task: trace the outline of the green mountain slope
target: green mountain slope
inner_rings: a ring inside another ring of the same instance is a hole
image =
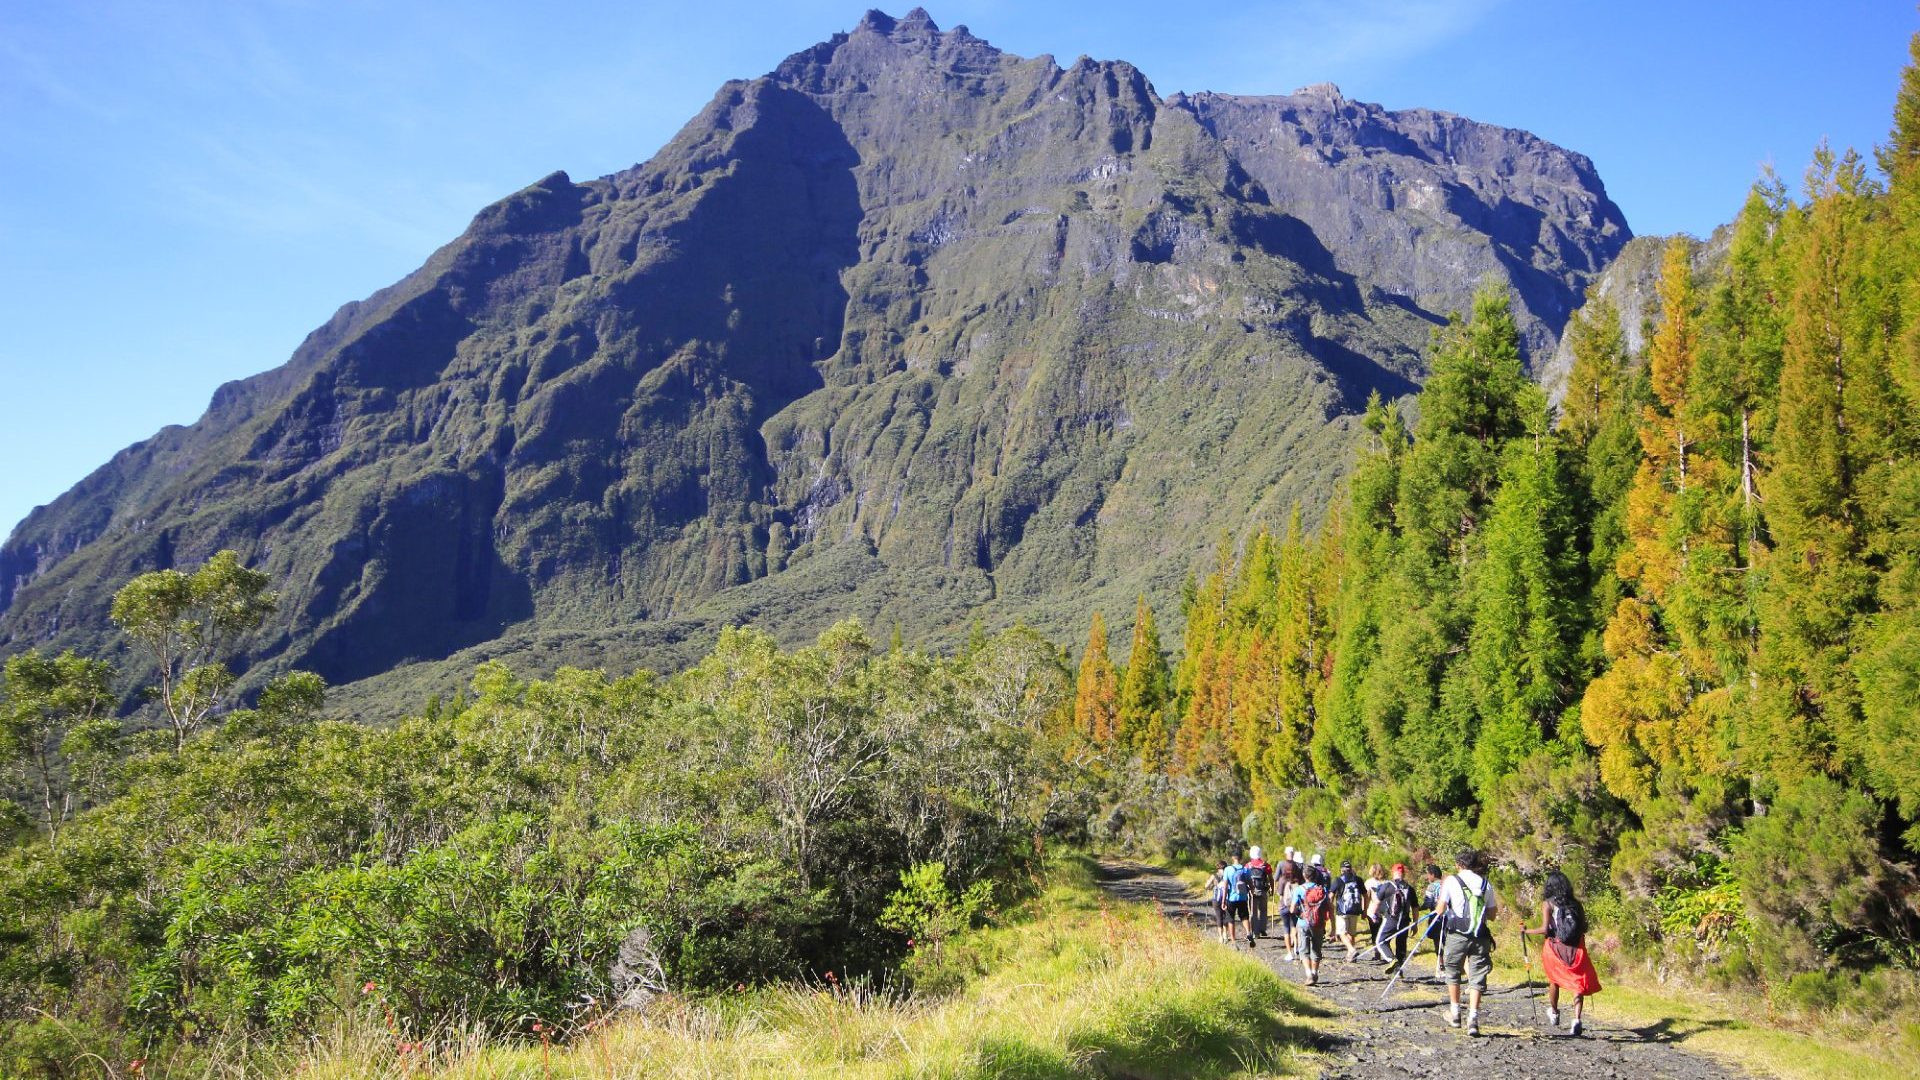
[[[1370,392],[1410,393],[1431,331],[1488,274],[1510,283],[1530,355],[1547,358],[1581,292],[1631,235],[1586,159],[1525,134],[1428,111],[1386,112],[1319,86],[1288,97],[1160,96],[1126,63],[1015,57],[916,11],[899,20],[877,13],[756,80],[730,83],[649,163],[584,184],[557,173],[481,212],[468,230],[403,281],[341,311],[277,370],[222,388],[204,418],[131,447],[15,530],[0,554],[0,652],[46,642],[106,650],[105,604],[126,576],[234,547],[282,584],[280,621],[255,645],[253,676],[303,666],[336,681],[421,689],[475,656],[523,652],[530,662],[676,663],[720,625],[751,618],[792,639],[850,613],[937,642],[959,639],[975,614],[992,624],[1023,618],[1065,638],[1092,604],[1123,611],[1139,591],[1163,605],[1213,544],[1301,501],[1315,517],[1347,467],[1354,414]]]

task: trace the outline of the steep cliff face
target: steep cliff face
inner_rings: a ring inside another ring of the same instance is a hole
[[[1430,331],[1489,273],[1515,287],[1532,356],[1548,356],[1574,300],[1629,236],[1586,160],[1526,135],[1432,112],[1389,113],[1316,88],[1287,98],[1160,97],[1128,64],[1013,57],[917,11],[899,20],[877,13],[756,80],[731,83],[646,165],[584,184],[557,173],[489,208],[413,276],[335,315],[282,368],[222,389],[201,421],[136,445],[21,525],[0,553],[0,651],[46,642],[103,648],[105,603],[127,575],[235,547],[282,583],[282,617],[255,651],[258,673],[299,665],[344,682],[479,647],[550,661],[671,663],[682,640],[751,617],[794,636],[847,613],[951,641],[977,612],[990,623],[1024,617],[1064,637],[1094,604],[1125,608],[1140,591],[1165,604],[1205,550],[1298,502],[1315,515],[1350,460],[1351,416],[1369,394],[1412,391]]]

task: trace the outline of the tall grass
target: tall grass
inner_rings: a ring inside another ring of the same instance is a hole
[[[453,1031],[420,1047],[395,1045],[376,1025],[336,1033],[318,1045],[287,1051],[255,1066],[312,1078],[387,1077],[505,1080],[666,1077],[1220,1077],[1287,1074],[1306,1033],[1287,1019],[1309,1008],[1265,967],[1168,923],[1146,906],[1108,903],[1095,885],[1086,859],[1056,861],[1046,891],[1003,924],[948,943],[940,960],[921,958],[919,985],[950,985],[947,994],[909,994],[833,980],[701,999],[665,998],[642,1014],[619,1018],[562,1046],[489,1044]]]

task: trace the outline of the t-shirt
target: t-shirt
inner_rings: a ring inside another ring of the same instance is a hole
[[[1378,881],[1370,891],[1374,899],[1374,909],[1383,926],[1390,930],[1395,929],[1408,918],[1414,900],[1411,887],[1402,882],[1389,881]],[[1401,909],[1397,914],[1392,911],[1394,892],[1403,887],[1406,891],[1406,897]]]
[[[1266,876],[1266,892],[1272,892],[1275,886],[1274,870],[1262,859],[1252,859],[1245,865],[1244,870],[1249,889],[1253,886],[1253,878],[1252,871],[1257,867],[1263,870]]]
[[[1443,880],[1441,884],[1440,901],[1449,914],[1445,917],[1450,921],[1455,917],[1470,917],[1472,910],[1469,900],[1469,892],[1484,899],[1485,909],[1479,925],[1484,926],[1492,919],[1498,908],[1498,901],[1494,888],[1479,875],[1467,870],[1461,870]]]

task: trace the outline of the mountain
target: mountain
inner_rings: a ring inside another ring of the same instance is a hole
[[[279,619],[253,647],[253,677],[294,666],[413,692],[483,655],[521,654],[526,663],[674,664],[717,626],[751,618],[793,638],[849,613],[939,642],[1019,617],[1068,639],[1096,604],[1118,617],[1140,592],[1164,607],[1216,544],[1302,504],[1315,519],[1351,460],[1355,414],[1370,393],[1401,396],[1417,388],[1429,336],[1488,274],[1512,286],[1529,356],[1545,362],[1581,293],[1631,236],[1589,161],[1528,134],[1429,110],[1389,111],[1317,85],[1288,96],[1158,95],[1141,72],[1122,62],[1015,57],[917,10],[898,20],[878,12],[755,80],[731,82],[648,163],[584,184],[557,172],[489,207],[413,275],[338,312],[277,369],[220,388],[202,419],[135,444],[18,526],[0,553],[0,652],[46,643],[107,651],[106,603],[127,576],[232,548],[273,575],[284,596]]]

